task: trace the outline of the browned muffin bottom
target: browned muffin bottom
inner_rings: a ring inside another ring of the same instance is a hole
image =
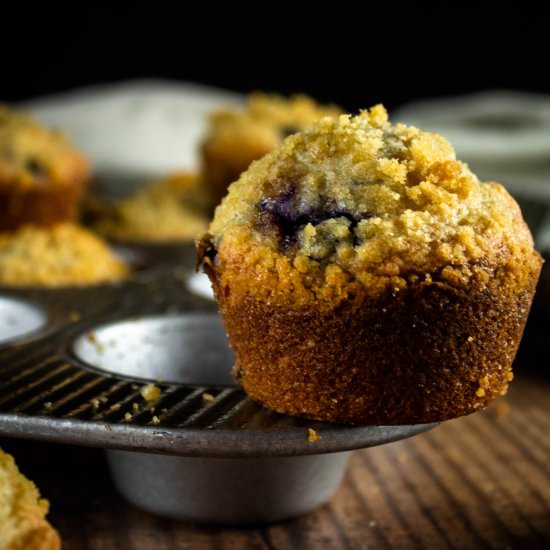
[[[45,128],[29,117],[6,107],[0,106],[0,231],[13,230],[24,224],[51,225],[64,221],[74,221],[78,215],[78,206],[89,178],[88,163],[81,153],[74,149],[64,136],[58,132]]]
[[[204,177],[204,183],[208,192],[212,209],[218,204],[226,193],[229,185],[239,177],[242,172],[246,170],[252,161],[260,158],[274,149],[287,137],[307,127],[323,116],[337,117],[341,111],[337,107],[320,105],[308,97],[299,95],[286,99],[280,96],[255,93],[250,95],[244,110],[223,110],[213,113],[210,118],[208,133],[201,147]]]
[[[495,273],[494,286],[489,290],[485,284],[473,283],[468,290],[457,288],[444,281],[420,281],[395,294],[374,300],[357,288],[331,309],[324,311],[315,306],[297,307],[293,304],[275,304],[235,291],[240,300],[229,300],[225,295],[235,289],[222,283],[214,264],[207,259],[206,264],[237,361],[234,372],[239,382],[250,396],[277,412],[335,422],[362,424],[403,424],[445,420],[473,412],[506,392],[513,375],[511,366],[521,338],[537,279],[535,273],[520,292],[506,280],[506,271]]]
[[[512,363],[519,344],[542,264],[516,203],[500,184],[479,182],[463,163],[458,162],[450,145],[439,136],[401,125],[391,126],[382,108],[378,107],[355,118],[324,119],[310,129],[287,139],[280,148],[256,163],[231,186],[199,248],[199,257],[210,277],[235,356],[237,378],[248,394],[276,411],[323,420],[363,424],[401,424],[443,420],[476,411],[505,392],[512,377]]]

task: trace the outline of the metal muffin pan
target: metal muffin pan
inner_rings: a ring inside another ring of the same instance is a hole
[[[0,291],[0,303],[9,304],[13,313],[9,322],[19,326],[31,311],[30,338],[17,338],[0,344],[0,435],[38,439],[106,448],[115,485],[129,501],[153,513],[195,521],[225,524],[244,524],[276,521],[304,513],[328,501],[338,486],[347,466],[348,451],[398,440],[431,429],[435,424],[400,426],[343,426],[321,423],[277,414],[250,400],[229,376],[233,359],[213,300],[192,293],[187,286],[195,264],[192,247],[135,248],[145,267],[125,283],[77,289]],[[154,402],[147,402],[142,393],[144,386],[154,382],[161,394]],[[307,437],[311,428],[321,437],[313,442]]]

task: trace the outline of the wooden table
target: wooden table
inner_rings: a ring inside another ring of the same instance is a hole
[[[409,440],[354,453],[346,478],[331,504],[306,517],[266,528],[230,529],[197,526],[153,517],[130,506],[117,494],[110,480],[102,452],[98,450],[73,448],[3,439],[0,444],[15,455],[22,470],[35,480],[52,503],[51,520],[61,532],[66,550],[102,550],[242,549],[375,548],[527,548],[550,548],[550,375],[545,379],[540,370],[544,366],[545,350],[530,346],[521,356],[520,363],[531,362],[535,356],[540,369],[530,372],[520,366],[509,396],[480,413],[445,423],[432,431]]]

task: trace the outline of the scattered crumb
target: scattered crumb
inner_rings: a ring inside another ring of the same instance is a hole
[[[485,390],[481,387],[479,387],[476,392],[476,396],[479,397],[484,397],[486,393]]]
[[[320,440],[321,438],[318,433],[314,429],[310,428],[308,428],[308,440],[310,443],[314,443]]]
[[[68,317],[69,321],[73,322],[77,322],[78,321],[81,319],[81,316],[79,312],[77,311],[71,311],[68,315]]]
[[[52,406],[52,402],[48,401],[49,402],[45,402],[43,405],[45,409],[51,409],[53,405]]]
[[[215,397],[211,394],[206,392],[202,394],[202,399],[206,402],[210,402],[214,401]]]
[[[102,353],[104,352],[104,347],[98,340],[96,336],[93,332],[87,332],[86,337],[90,343],[92,343],[96,348],[97,352],[101,354]]]
[[[481,388],[488,388],[490,384],[489,377],[487,376],[485,376],[479,379],[479,384]]]
[[[130,421],[133,417],[131,413],[130,412],[126,412],[124,416],[124,418],[126,421]]]
[[[147,384],[140,389],[140,393],[144,400],[148,402],[154,402],[159,398],[161,394],[161,390],[156,385],[152,384]]]
[[[402,464],[407,462],[409,458],[408,454],[405,452],[400,452],[397,457],[398,462]]]
[[[152,422],[155,426],[156,425],[160,424],[160,420],[158,416],[156,416],[156,415],[152,417]]]
[[[109,424],[105,424],[104,427],[106,431],[111,432],[112,430],[111,426]]]
[[[494,409],[495,416],[500,417],[504,417],[508,415],[510,411],[510,406],[506,401],[500,400],[495,404]]]
[[[90,402],[92,405],[94,409],[95,409],[99,408],[100,404],[100,400],[96,398],[94,400],[93,398]]]
[[[134,402],[132,405],[132,408],[134,412],[139,412],[140,410],[140,405],[138,403]]]
[[[467,339],[468,343],[469,341],[470,343],[474,341],[474,338],[471,336],[470,335]]]

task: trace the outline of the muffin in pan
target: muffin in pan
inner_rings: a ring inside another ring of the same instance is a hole
[[[4,452],[0,448],[0,550],[58,550],[62,547],[58,533],[46,520],[49,504],[46,500],[41,498],[38,490],[34,483],[22,475],[18,469],[13,457]]]
[[[204,192],[199,176],[192,173],[182,172],[173,174],[147,185],[136,193],[115,202],[95,196],[86,204],[86,215],[92,228],[103,236],[117,241],[146,243],[184,241],[192,241],[207,228],[208,220],[205,214],[205,203]]]
[[[123,261],[116,257],[104,242],[88,230],[73,224],[65,223],[50,227],[25,226],[12,233],[0,233],[0,285],[7,286],[57,287],[64,286],[82,286],[119,281],[129,275],[129,268]]]
[[[254,164],[233,184],[216,212],[208,233],[199,243],[199,256],[212,284],[236,359],[235,373],[249,396],[278,412],[335,422],[363,424],[400,424],[438,421],[474,412],[505,392],[512,376],[512,363],[523,331],[542,263],[517,204],[499,183],[481,183],[466,165],[456,160],[452,147],[443,137],[399,124],[392,126],[382,105],[353,117],[325,118],[306,131],[289,137],[281,147]]]
[[[223,110],[213,113],[210,118],[208,132],[201,149],[204,178],[204,183],[209,195],[212,210],[226,194],[229,184],[236,180],[242,172],[246,170],[252,161],[260,158],[281,144],[287,136],[304,129],[323,116],[337,117],[341,112],[338,107],[331,105],[320,105],[307,96],[299,95],[286,99],[276,95],[255,93],[250,96],[243,110]]]
[[[78,214],[78,206],[89,178],[89,167],[86,158],[70,144],[66,137],[59,132],[45,128],[28,116],[0,104],[0,231],[13,230],[24,224],[50,225],[64,221],[74,221]]]

